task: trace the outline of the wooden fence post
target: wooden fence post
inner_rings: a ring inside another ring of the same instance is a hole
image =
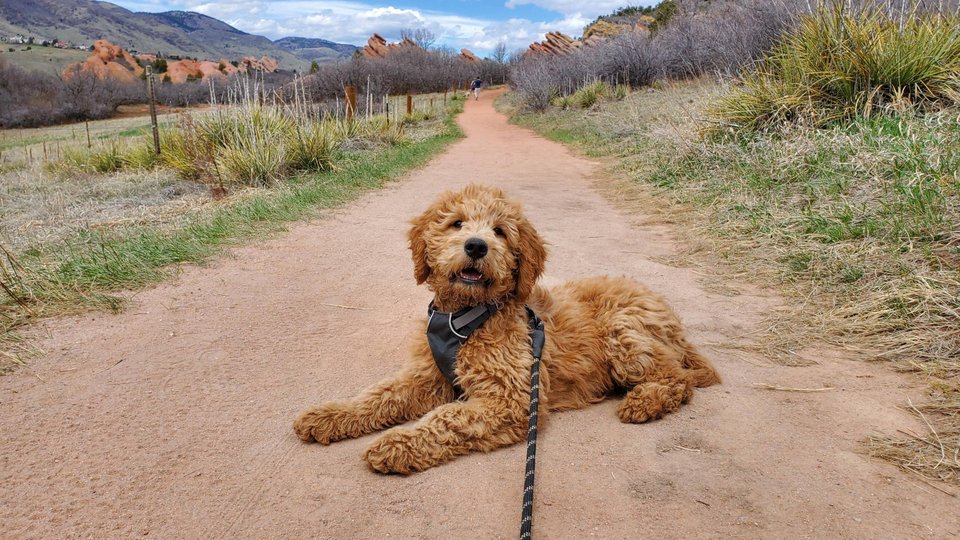
[[[407,115],[411,115],[413,111],[413,102],[412,95],[408,94],[406,96],[406,111]]]
[[[345,87],[345,95],[346,101],[345,108],[347,122],[348,121],[352,120],[356,109],[356,88],[351,85]]]
[[[89,122],[85,120],[86,136],[87,140],[88,148],[91,148],[92,146],[90,137]]]
[[[156,100],[153,74],[151,65],[146,65],[146,76],[151,124],[155,154],[158,155],[161,153],[156,108]]]

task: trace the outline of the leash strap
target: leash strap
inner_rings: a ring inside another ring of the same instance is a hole
[[[533,362],[531,368],[531,385],[528,430],[526,465],[523,496],[522,516],[520,531],[520,540],[530,540],[532,536],[532,526],[534,491],[539,396],[540,360],[545,340],[544,324],[528,306],[527,309],[529,317],[533,354]]]

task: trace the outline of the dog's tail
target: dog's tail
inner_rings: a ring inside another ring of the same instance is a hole
[[[703,356],[688,344],[686,344],[682,365],[689,370],[694,386],[699,387],[704,387],[721,383],[721,378],[710,361]]]

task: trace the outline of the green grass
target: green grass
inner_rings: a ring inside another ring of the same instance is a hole
[[[176,227],[134,227],[106,232],[82,232],[54,245],[37,245],[15,256],[5,251],[0,262],[0,334],[11,358],[23,348],[13,331],[39,318],[91,309],[120,309],[122,302],[115,292],[145,287],[175,274],[177,265],[187,263],[200,264],[216,256],[226,247],[281,231],[286,223],[313,216],[323,209],[340,206],[424,163],[462,135],[453,118],[462,110],[462,102],[453,102],[445,117],[422,129],[429,130],[429,136],[394,146],[380,146],[373,149],[345,153],[335,169],[301,174],[255,196],[220,206],[214,212],[184,217]]]
[[[70,64],[84,61],[90,55],[90,51],[85,51],[69,49],[59,49],[52,47],[43,47],[39,45],[32,45],[30,51],[25,51],[26,45],[1,43],[0,48],[0,57],[12,64],[31,71],[37,71],[52,75],[59,75]],[[15,48],[14,52],[9,52],[8,48]]]

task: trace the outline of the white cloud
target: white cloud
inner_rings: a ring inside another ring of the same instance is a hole
[[[567,16],[575,15],[587,16],[592,20],[598,16],[607,14],[628,4],[623,0],[594,0],[587,2],[572,0],[507,0],[505,7],[513,8],[523,5],[532,5]],[[635,3],[629,1],[629,5],[654,5],[659,0],[641,0]]]
[[[155,0],[129,0],[125,3],[129,8],[153,11],[176,9],[196,11],[224,21],[241,30],[275,39],[288,36],[314,37],[362,46],[373,33],[378,33],[389,41],[399,41],[401,29],[425,27],[437,35],[437,44],[457,49],[467,48],[481,56],[488,55],[499,41],[507,42],[508,51],[525,48],[532,42],[542,40],[547,31],[560,31],[576,37],[595,15],[584,15],[582,7],[554,21],[533,21],[517,18],[505,21],[461,16],[454,13],[388,6],[378,7],[357,1],[345,0],[324,1],[312,0],[165,0],[162,6]],[[525,3],[554,4],[574,5],[574,2],[543,2],[539,0],[508,0],[516,5]]]

